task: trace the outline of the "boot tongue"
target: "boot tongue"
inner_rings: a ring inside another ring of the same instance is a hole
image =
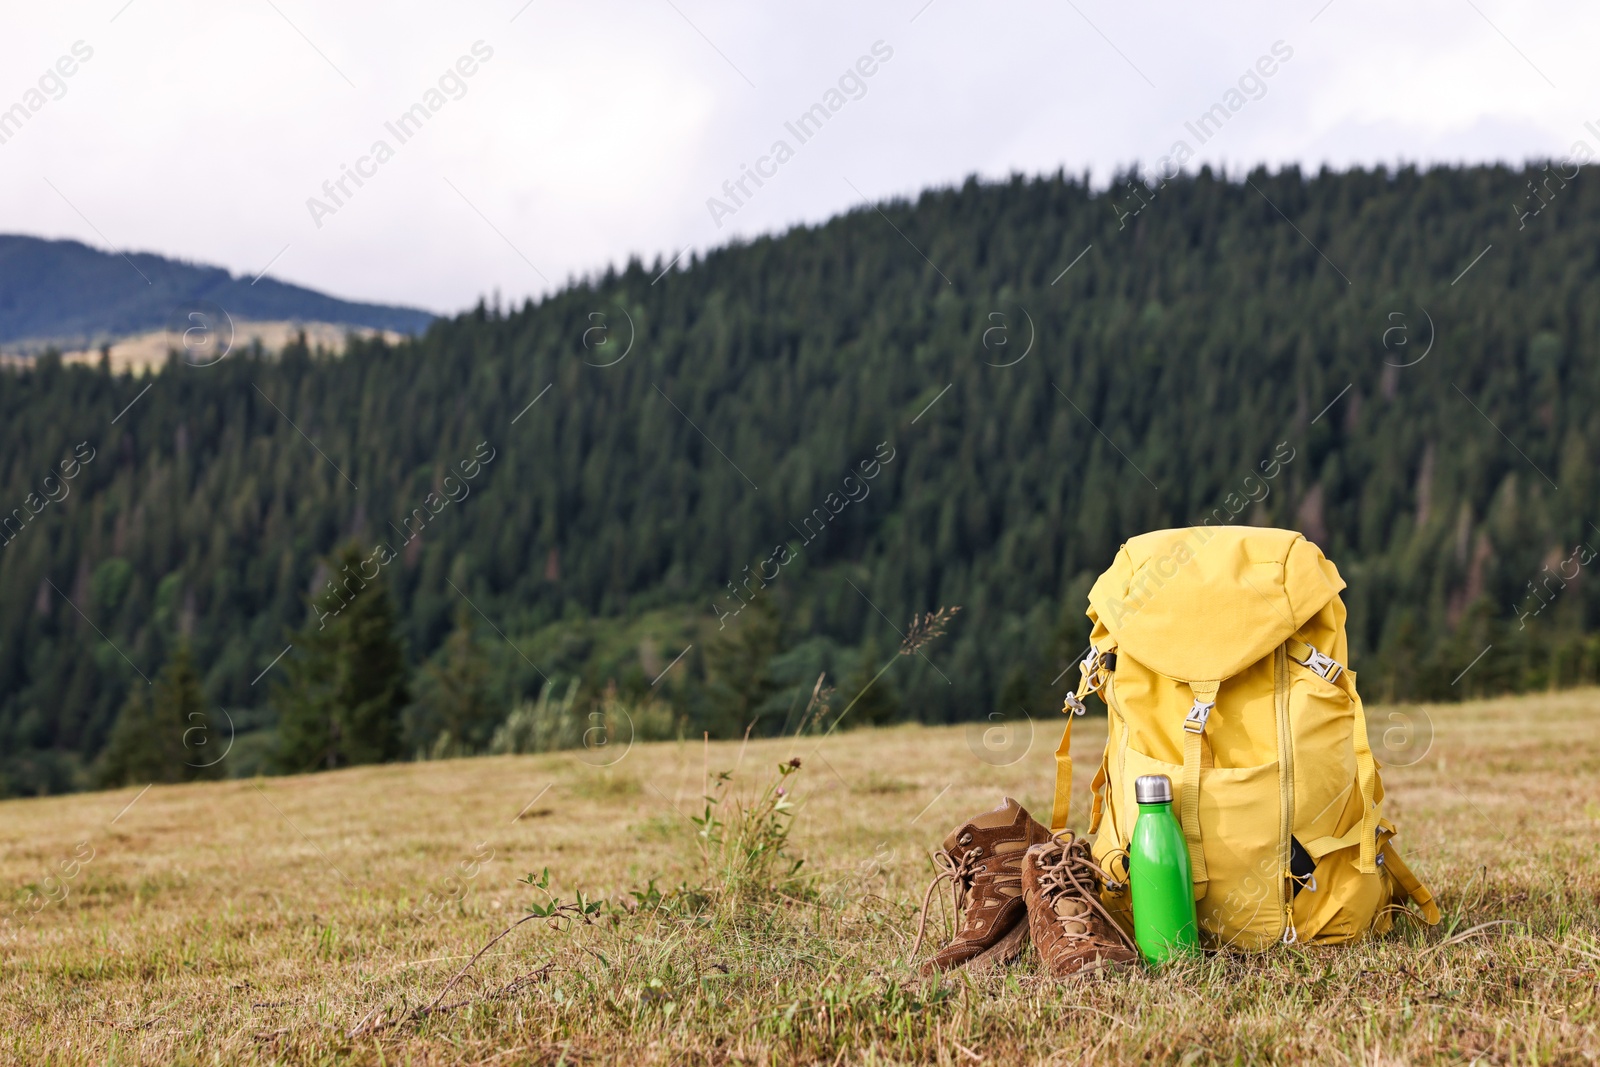
[[[976,829],[993,829],[1009,827],[1015,824],[1023,808],[1014,798],[1004,797],[999,806],[974,818],[968,825]]]
[[[993,830],[1012,826],[1017,822],[1018,816],[1022,811],[1021,805],[1014,798],[1004,797],[1001,804],[996,808],[980,815],[951,831],[943,841],[943,850],[954,855],[958,855],[974,843],[970,840],[962,843],[961,838],[977,830]]]
[[[1061,896],[1054,903],[1054,910],[1064,931],[1072,935],[1087,936],[1092,932],[1090,924],[1090,910],[1087,904],[1082,901]]]
[[[1054,904],[1054,909],[1058,917],[1065,919],[1074,918],[1084,915],[1089,911],[1088,905],[1082,901],[1067,897],[1063,895],[1057,898]]]

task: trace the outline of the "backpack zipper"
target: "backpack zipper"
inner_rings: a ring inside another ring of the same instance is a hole
[[[1286,889],[1291,873],[1291,844],[1294,816],[1294,757],[1289,705],[1289,676],[1287,646],[1279,645],[1274,656],[1274,696],[1280,756],[1279,774],[1281,819],[1279,856],[1280,874],[1276,880],[1284,924],[1282,938],[1285,943],[1292,943],[1298,938],[1293,923],[1293,898]]]

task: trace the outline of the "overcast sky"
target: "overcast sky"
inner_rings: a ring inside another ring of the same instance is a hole
[[[986,3],[952,0],[756,5],[689,0],[466,0],[454,3],[282,0],[105,0],[36,4],[8,0],[0,26],[0,113],[17,105],[0,147],[0,231],[80,239],[96,247],[150,251],[275,277],[347,297],[454,311],[497,289],[516,300],[637,254],[649,260],[826,217],[860,203],[980,176],[1088,170],[1098,183],[1134,161],[1152,168],[1182,140],[1200,162],[1227,166],[1510,160],[1564,155],[1580,137],[1600,149],[1600,65],[1592,61],[1600,14],[1595,4],[1452,0],[1131,5],[1104,0]],[[1188,126],[1216,104],[1228,117],[1202,141]],[[828,117],[802,129],[796,120],[819,103]],[[387,128],[420,103],[412,128]],[[733,187],[749,166],[768,176]]]

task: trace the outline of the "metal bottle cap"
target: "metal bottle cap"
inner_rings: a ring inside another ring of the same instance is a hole
[[[1136,802],[1142,804],[1171,803],[1173,799],[1172,785],[1168,776],[1158,774],[1138,776],[1135,783]]]

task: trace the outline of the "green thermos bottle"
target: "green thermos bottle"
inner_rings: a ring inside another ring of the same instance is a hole
[[[1147,775],[1136,778],[1135,795],[1139,810],[1129,847],[1129,879],[1136,942],[1147,964],[1160,964],[1172,956],[1199,951],[1199,946],[1188,843],[1172,809],[1173,795],[1171,780],[1165,775]]]

